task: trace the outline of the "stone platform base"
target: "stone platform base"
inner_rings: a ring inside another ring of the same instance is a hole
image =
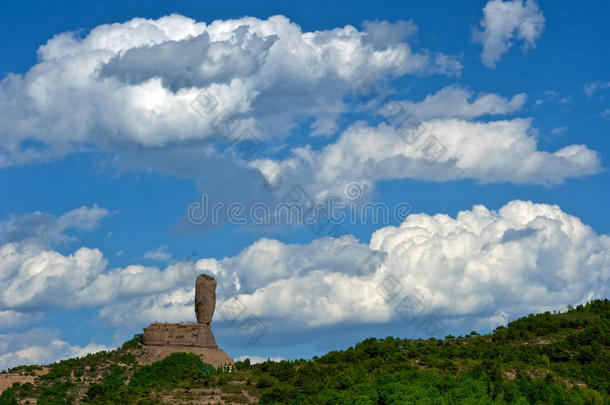
[[[203,362],[211,365],[215,368],[234,364],[234,360],[221,349],[215,349],[194,347],[178,346],[147,346],[143,345],[139,354],[137,354],[138,362],[144,365],[148,365],[163,359],[173,353],[180,352],[184,352],[193,353],[198,356]]]
[[[146,346],[180,346],[214,349],[218,349],[215,339],[209,324],[197,323],[181,323],[177,324],[167,323],[152,323],[145,331],[143,337],[143,344]]]

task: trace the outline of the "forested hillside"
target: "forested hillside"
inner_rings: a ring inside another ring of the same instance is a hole
[[[49,366],[48,373],[36,377],[34,382],[17,383],[0,396],[0,405],[23,403],[37,399],[37,404],[64,404],[75,403],[98,404],[214,403],[311,404],[522,404],[610,404],[610,303],[607,299],[593,301],[559,314],[546,313],[527,316],[498,328],[492,334],[480,335],[474,331],[459,337],[447,336],[443,339],[412,340],[389,337],[384,339],[371,338],[345,350],[331,352],[309,360],[270,362],[252,365],[247,361],[237,363],[234,371],[216,370],[206,365],[195,355],[179,353],[147,366],[138,365],[139,335],[117,350],[59,362]],[[9,372],[25,375],[40,373],[41,367],[28,366],[15,368]]]

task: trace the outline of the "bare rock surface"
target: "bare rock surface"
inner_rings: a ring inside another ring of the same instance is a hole
[[[195,310],[197,322],[210,325],[215,308],[216,294],[216,289],[217,283],[215,279],[210,276],[202,274],[198,276],[196,280],[195,303]]]
[[[233,359],[224,352],[218,348],[210,326],[215,308],[217,282],[213,277],[206,275],[201,275],[196,278],[195,299],[195,310],[197,322],[175,323],[160,323],[156,322],[148,326],[144,331],[141,362],[147,364],[160,360],[170,354],[176,352],[191,352],[197,354],[203,361],[216,367],[235,363]]]
[[[194,323],[182,323],[178,324],[166,323],[152,323],[146,330],[143,337],[143,344],[151,346],[160,346],[164,345],[197,347],[212,348],[218,348],[213,334],[208,324]]]
[[[34,376],[30,375],[26,375],[23,373],[8,373],[0,374],[0,395],[5,390],[12,387],[13,383],[18,383],[23,384],[28,383],[35,383],[36,377],[44,375],[49,373],[49,367],[44,367],[40,370],[34,370]]]

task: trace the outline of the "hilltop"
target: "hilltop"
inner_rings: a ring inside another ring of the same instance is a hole
[[[310,360],[270,362],[253,365],[247,360],[236,363],[233,370],[213,367],[202,362],[198,356],[187,353],[175,353],[164,359],[147,365],[142,360],[142,336],[138,335],[116,350],[58,362],[47,366],[21,366],[0,374],[0,382],[20,380],[0,395],[0,405],[28,403],[49,404],[83,403],[88,404],[226,403],[357,404],[502,404],[507,403],[610,404],[610,302],[606,299],[589,302],[558,314],[545,313],[526,316],[498,328],[490,334],[480,335],[474,331],[459,337],[447,336],[443,339],[412,340],[389,337],[383,339],[369,338],[346,350],[334,351]]]

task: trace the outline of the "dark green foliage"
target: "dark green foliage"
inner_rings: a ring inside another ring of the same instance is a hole
[[[610,321],[610,305],[608,300],[598,300],[560,314],[546,313],[524,317],[497,329],[490,335],[482,336],[473,331],[464,337],[447,336],[445,340],[406,340],[389,337],[385,339],[370,338],[346,350],[331,352],[314,360],[276,363],[268,362],[253,366],[253,372],[259,375],[258,387],[268,386],[261,398],[261,404],[286,403],[297,404],[488,404],[522,403],[555,404],[609,404],[610,359],[609,355]],[[292,364],[292,368],[286,367],[283,363]],[[271,376],[275,382],[269,384]]]
[[[10,388],[6,390],[0,395],[0,405],[17,405],[18,403],[16,399],[16,396],[14,388]]]
[[[610,301],[597,300],[559,314],[545,313],[523,317],[485,336],[472,331],[465,336],[456,337],[449,335],[445,339],[412,340],[389,337],[383,339],[369,338],[345,350],[333,351],[311,360],[268,362],[252,365],[249,360],[237,362],[233,374],[203,363],[195,354],[176,353],[149,366],[138,366],[134,354],[139,350],[141,338],[137,335],[118,350],[93,354],[79,359],[64,360],[50,366],[50,372],[35,383],[16,384],[0,396],[0,405],[22,403],[28,398],[36,398],[39,404],[67,404],[79,401],[86,404],[155,404],[176,391],[190,395],[191,388],[221,388],[223,400],[232,403],[247,402],[241,391],[246,390],[263,404],[564,404],[610,404]],[[37,367],[19,367],[12,370],[29,376]]]
[[[285,381],[291,379],[296,373],[294,365],[290,361],[283,361],[277,362],[271,362],[269,369],[269,375],[276,377],[280,381]]]
[[[24,373],[31,374],[33,371],[42,369],[42,367],[41,366],[33,365],[30,365],[26,366],[18,366],[8,370],[8,372],[13,373]]]
[[[272,387],[274,384],[272,380],[264,376],[260,378],[256,384],[256,387],[259,388],[265,388]]]
[[[68,382],[62,382],[64,383],[57,382],[50,386],[43,388],[42,392],[38,399],[38,404],[43,405],[57,405],[72,404],[74,403],[74,399],[72,395],[70,395],[69,390],[73,385]]]
[[[195,386],[205,386],[214,371],[213,367],[204,363],[195,355],[191,353],[175,353],[162,360],[136,370],[127,384],[128,375],[122,367],[114,365],[108,375],[99,383],[93,383],[89,386],[84,403],[91,404],[113,404],[154,403],[159,401],[147,395],[153,391],[174,388],[190,389]]]
[[[115,365],[111,369],[109,374],[99,383],[91,383],[88,389],[83,403],[89,404],[130,404],[136,397],[136,393],[129,390],[125,384],[127,377],[123,368]]]
[[[173,353],[168,357],[149,366],[145,366],[135,372],[129,384],[130,386],[139,387],[154,387],[163,388],[172,387],[185,388],[203,384],[214,372],[213,367],[202,362],[199,357],[191,353]]]
[[[189,389],[194,386],[203,386],[214,372],[212,367],[204,363],[195,355],[191,353],[174,353],[166,358],[151,365],[142,367],[136,370],[127,384],[128,375],[125,369],[115,365],[111,368],[110,373],[99,383],[90,384],[84,400],[85,404],[130,404],[134,403],[149,404],[160,402],[149,395],[152,391],[174,388]]]
[[[126,350],[132,348],[138,347],[142,342],[143,338],[143,334],[136,334],[132,339],[126,342],[122,345],[121,350]]]
[[[251,368],[251,363],[249,358],[247,358],[243,361],[237,361],[235,364],[235,368],[239,371],[243,371],[250,370]]]

